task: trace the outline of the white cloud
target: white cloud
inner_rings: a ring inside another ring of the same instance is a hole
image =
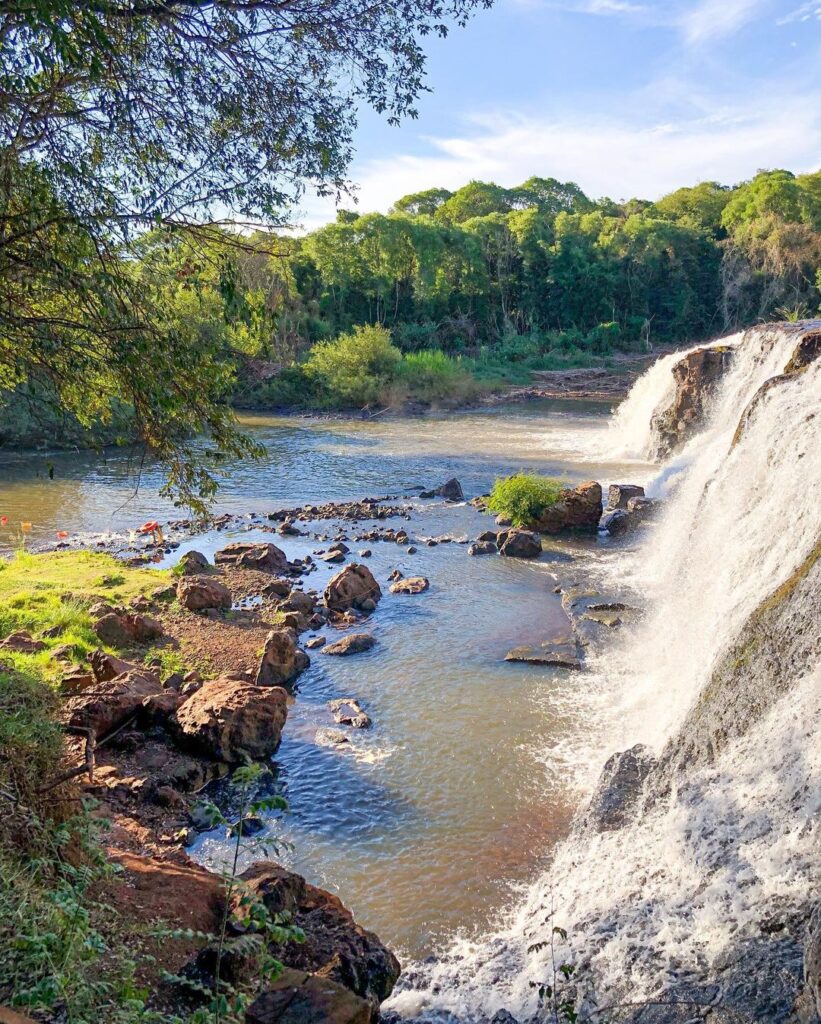
[[[811,0],[811,2],[805,3],[778,20],[777,23],[779,26],[797,22],[803,22],[810,21],[814,17],[821,20],[821,4],[820,0]]]
[[[679,25],[686,41],[692,45],[733,34],[743,26],[756,18],[766,4],[766,0],[699,0],[699,2],[685,10],[681,15]]]
[[[635,196],[652,199],[681,186],[709,179],[731,184],[750,177],[760,168],[777,166],[799,171],[816,170],[821,162],[821,109],[812,95],[771,93],[766,100],[752,96],[744,106],[729,107],[682,121],[659,120],[641,127],[631,120],[599,119],[563,119],[498,115],[473,119],[476,130],[468,135],[429,139],[430,155],[401,155],[365,161],[353,169],[359,188],[359,211],[386,210],[395,200],[408,193],[435,186],[456,189],[472,179],[492,180],[509,188],[535,174],[575,181],[592,197],[607,195],[619,199]],[[333,204],[312,203],[304,207],[304,222],[308,228],[334,218]]]

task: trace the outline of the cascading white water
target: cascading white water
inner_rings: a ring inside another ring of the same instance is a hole
[[[444,958],[424,970],[415,990],[399,993],[392,1005],[403,1014],[448,1010],[467,1020],[485,1020],[502,1007],[523,1019],[535,1011],[536,989],[551,976],[550,932],[554,922],[569,930],[571,945],[585,949],[588,977],[601,997],[640,999],[661,996],[680,972],[704,970],[773,899],[785,908],[807,896],[813,873],[812,817],[821,809],[821,752],[812,739],[819,726],[819,672],[817,666],[799,666],[791,690],[710,765],[689,772],[684,786],[622,830],[583,836],[576,832],[558,849],[554,862],[498,933],[477,942],[458,942]],[[645,547],[619,564],[619,571],[644,583],[649,614],[627,643],[593,660],[591,685],[608,686],[613,712],[607,738],[610,752],[642,741],[657,748],[674,741],[685,716],[748,617],[812,552],[819,536],[818,496],[821,491],[821,363],[768,391],[756,406],[737,445],[732,442],[741,414],[763,383],[782,372],[796,345],[796,334],[788,330],[756,329],[726,341],[735,347],[732,364],[711,402],[705,427],[658,475],[654,491],[668,495],[664,516]],[[616,418],[615,432],[636,457],[646,453],[651,415],[671,402],[669,374],[676,357],[665,357],[642,378]]]

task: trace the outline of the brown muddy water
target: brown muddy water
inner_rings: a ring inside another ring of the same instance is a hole
[[[382,583],[394,567],[430,578],[430,591],[413,597],[385,594],[369,624],[378,646],[351,659],[323,658],[319,652],[302,678],[276,761],[277,783],[290,802],[290,812],[275,834],[292,845],[281,858],[312,881],[338,893],[362,923],[407,957],[420,958],[442,946],[455,934],[476,935],[486,931],[544,866],[576,806],[592,750],[599,746],[599,710],[608,695],[590,691],[583,674],[504,662],[510,647],[562,636],[568,625],[554,589],[560,581],[596,576],[597,566],[620,556],[607,542],[595,538],[553,544],[537,562],[468,557],[464,543],[423,544],[413,556],[389,543],[371,543],[370,567]],[[244,513],[380,494],[404,495],[456,475],[468,497],[485,492],[497,476],[521,469],[560,476],[569,481],[644,482],[649,466],[604,462],[609,405],[556,401],[437,417],[332,421],[247,417],[243,422],[267,448],[264,463],[232,466],[224,475],[218,510]],[[23,520],[32,524],[29,542],[50,542],[58,531],[124,534],[147,519],[174,519],[180,514],[157,496],[162,474],[156,465],[145,466],[136,495],[127,453],[0,453],[0,513],[10,521],[0,532],[0,545],[14,546]],[[443,534],[466,541],[493,523],[469,505],[411,499],[415,509],[406,528],[415,539]],[[336,697],[356,697],[374,720],[372,729],[351,732],[349,744],[326,746],[320,729],[334,725],[326,703]],[[219,863],[228,853],[224,834],[211,833],[200,838],[192,853],[206,862]],[[198,537],[167,558],[171,565],[188,546],[210,554],[234,536],[223,531]],[[319,546],[305,537],[277,540],[292,558]],[[333,570],[326,566],[305,583],[318,588]],[[252,522],[241,536],[253,539]]]

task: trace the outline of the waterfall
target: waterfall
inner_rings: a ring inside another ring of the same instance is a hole
[[[405,1015],[451,1012],[467,1021],[485,1021],[502,1007],[524,1021],[535,1014],[538,986],[551,979],[553,956],[577,964],[578,993],[590,990],[585,1006],[595,1022],[597,1003],[659,999],[704,977],[738,942],[760,938],[759,923],[773,907],[785,918],[808,898],[817,856],[813,823],[821,809],[821,752],[818,742],[821,675],[817,664],[795,663],[786,692],[770,700],[771,670],[753,659],[745,672],[766,699],[750,702],[746,727],[709,762],[695,764],[647,803],[645,811],[618,831],[595,833],[578,826],[497,933],[474,942],[462,941],[415,976],[415,988],[398,993],[392,1006]],[[734,438],[741,416],[765,383],[783,372],[797,344],[799,328],[757,328],[721,342],[734,345],[734,357],[711,401],[701,431],[660,469],[650,491],[666,496],[664,514],[644,545],[615,562],[616,571],[642,581],[648,611],[645,619],[624,642],[590,661],[588,684],[607,688],[611,710],[606,754],[642,742],[664,755],[687,747],[689,715],[754,612],[807,561],[819,541],[821,478],[821,359],[757,397],[739,438]],[[611,432],[620,456],[645,457],[651,442],[650,419],[672,401],[671,370],[680,354],[659,360],[638,382],[614,418]],[[555,951],[554,923],[568,931],[568,948]]]

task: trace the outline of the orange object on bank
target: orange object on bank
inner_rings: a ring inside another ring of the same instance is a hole
[[[57,531],[56,535],[58,539],[64,539],[68,537],[70,532],[66,531]]]
[[[21,527],[23,532],[30,532],[32,527],[32,522],[21,522]]]
[[[137,532],[142,533],[153,533],[159,529],[159,523],[156,521],[151,521],[144,524],[139,528]]]

